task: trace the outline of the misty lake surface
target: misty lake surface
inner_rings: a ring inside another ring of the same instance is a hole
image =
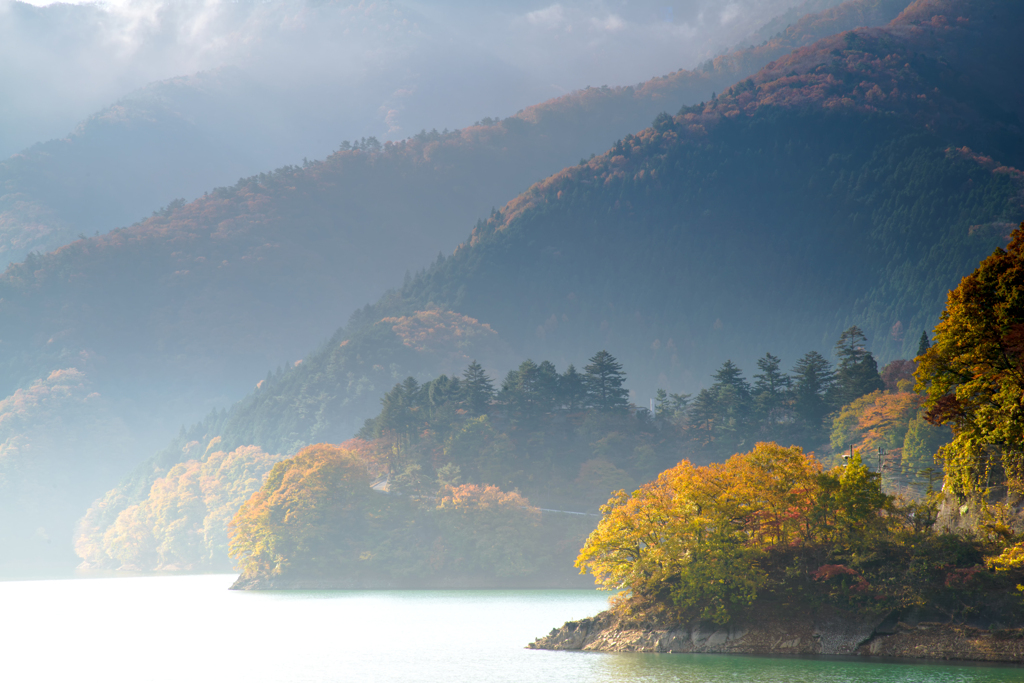
[[[999,683],[1024,680],[1024,667],[706,655],[653,655],[531,651],[523,646],[562,622],[594,614],[606,607],[607,595],[593,591],[339,591],[249,592],[227,591],[235,576],[205,575],[0,582],[0,681],[49,681],[180,682],[231,681],[288,683],[347,681],[357,683],[393,682],[580,683],[635,681],[646,683],[911,683]]]

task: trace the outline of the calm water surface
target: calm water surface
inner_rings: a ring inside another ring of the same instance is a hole
[[[0,582],[0,681],[67,681],[164,682],[242,681],[246,683],[359,682],[609,683],[618,681],[704,683],[998,683],[1024,681],[1024,668],[705,655],[645,655],[530,651],[524,644],[567,620],[594,614],[606,606],[606,595],[591,591],[320,591],[253,593],[227,591],[234,576],[195,576]]]

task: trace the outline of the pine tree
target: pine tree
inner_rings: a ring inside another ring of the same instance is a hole
[[[486,413],[494,396],[493,381],[486,375],[481,365],[474,359],[463,374],[462,390],[463,400],[467,409],[472,416],[478,416]]]
[[[792,391],[794,413],[805,429],[809,431],[808,436],[813,439],[822,439],[825,435],[825,419],[832,409],[829,399],[835,379],[831,365],[822,355],[815,351],[811,351],[798,360],[792,372],[794,383]]]
[[[559,376],[555,367],[551,362],[544,360],[537,368],[535,387],[537,395],[537,402],[542,412],[547,413],[553,411],[559,403],[560,397],[558,384]]]
[[[690,394],[669,394],[663,389],[659,388],[656,393],[655,402],[655,418],[659,420],[672,420],[676,421],[684,418],[689,407]]]
[[[531,422],[554,408],[558,376],[554,366],[546,359],[540,366],[528,358],[521,362],[518,369],[509,372],[503,383],[499,399],[508,406],[510,411],[516,420]]]
[[[782,421],[785,413],[787,398],[793,380],[786,374],[780,370],[780,359],[767,352],[764,357],[758,360],[757,365],[762,372],[754,375],[755,381],[753,391],[756,413],[762,427],[763,432],[770,433],[775,425]]]
[[[694,430],[700,445],[705,445],[714,441],[715,424],[718,412],[717,402],[713,392],[705,388],[698,393],[690,409],[688,419],[690,426]]]
[[[589,360],[589,364],[585,368],[584,384],[590,405],[599,410],[606,411],[622,410],[628,407],[628,391],[622,387],[626,376],[622,370],[622,366],[608,351],[602,350]]]
[[[742,371],[730,360],[726,360],[713,376],[715,381],[711,388],[717,408],[716,422],[714,430],[715,439],[722,440],[722,447],[728,450],[737,447],[743,443],[750,431],[752,412],[752,402],[750,385],[742,375]]]
[[[843,333],[835,347],[839,360],[836,370],[836,401],[837,407],[845,406],[859,397],[875,391],[884,389],[884,384],[878,371],[877,363],[866,347],[866,337],[858,327],[852,326]]]
[[[922,331],[917,352],[917,357],[924,356],[930,346],[930,342],[926,331]]]
[[[664,389],[660,388],[656,390],[654,417],[660,420],[665,420],[670,419],[671,415],[668,399],[668,394]]]
[[[558,385],[559,399],[562,406],[567,410],[572,412],[580,409],[586,407],[586,389],[584,385],[584,376],[577,372],[574,365],[570,364],[565,372],[558,379]]]

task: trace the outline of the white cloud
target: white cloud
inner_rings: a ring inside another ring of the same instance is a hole
[[[555,4],[545,8],[527,13],[525,17],[528,22],[533,25],[548,29],[560,27],[565,19],[565,13],[563,7],[559,4]]]
[[[740,6],[736,3],[732,3],[725,6],[720,13],[720,20],[723,25],[731,23],[740,16],[741,10]]]
[[[593,20],[593,24],[600,29],[609,32],[617,32],[626,28],[626,22],[619,16],[615,14],[612,14],[602,19],[597,19]]]

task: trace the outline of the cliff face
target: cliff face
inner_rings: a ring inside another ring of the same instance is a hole
[[[913,613],[881,615],[873,619],[858,619],[834,613],[810,614],[803,610],[789,610],[793,616],[758,614],[728,626],[700,623],[673,625],[631,622],[610,611],[579,621],[569,622],[530,644],[531,649],[625,652],[682,653],[829,655],[878,656],[1022,663],[1024,659],[1024,628],[985,629],[948,623],[922,621]]]

